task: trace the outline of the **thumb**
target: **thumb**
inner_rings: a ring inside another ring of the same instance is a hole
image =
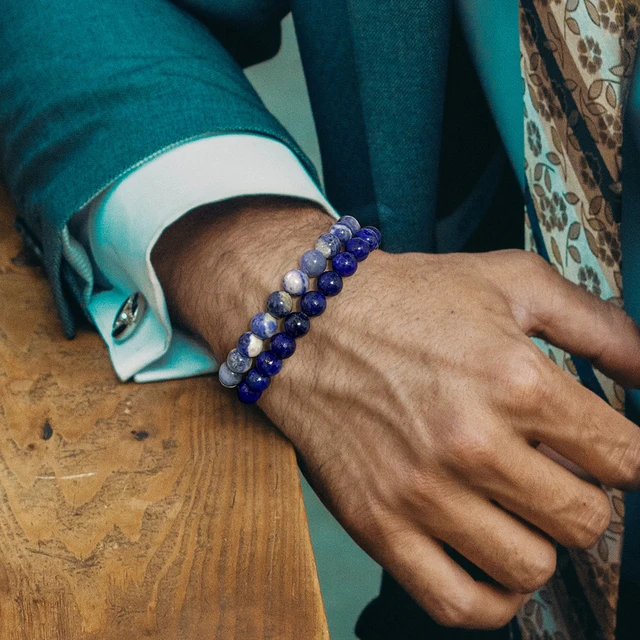
[[[588,359],[598,369],[624,386],[640,388],[640,330],[632,318],[614,304],[603,300],[561,276],[556,269],[541,258],[528,252],[516,252],[522,254],[515,259],[524,263],[513,270],[507,286],[507,294],[511,302],[515,317],[523,331],[529,336],[540,337],[574,355]]]

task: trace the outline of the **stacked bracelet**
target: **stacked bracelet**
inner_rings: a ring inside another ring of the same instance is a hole
[[[236,388],[240,401],[246,404],[254,404],[271,383],[271,378],[280,372],[283,360],[292,356],[296,349],[296,340],[309,332],[311,318],[321,315],[326,310],[327,298],[338,295],[343,287],[343,279],[356,273],[358,263],[366,259],[370,253],[381,245],[381,232],[374,227],[361,227],[357,220],[351,216],[344,216],[316,241],[315,248],[304,253],[300,260],[300,268],[287,272],[282,281],[283,290],[272,293],[267,300],[266,311],[256,314],[250,322],[250,331],[243,334],[219,370],[219,379],[222,385],[229,388]],[[294,310],[294,298],[300,298],[299,311]],[[317,290],[310,289],[311,281],[317,277]],[[278,332],[278,324],[283,319],[283,331]],[[326,270],[329,260],[333,270]]]

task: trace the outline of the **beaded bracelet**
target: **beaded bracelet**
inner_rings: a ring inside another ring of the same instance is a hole
[[[356,272],[358,263],[366,259],[370,253],[379,247],[382,239],[380,231],[374,227],[362,227],[353,216],[344,216],[316,240],[315,248],[304,253],[300,260],[300,269],[293,269],[285,274],[282,281],[283,290],[270,294],[267,300],[266,311],[256,314],[250,322],[250,331],[243,334],[219,370],[219,382],[227,388],[236,388],[240,401],[246,404],[252,404],[258,401],[265,390],[270,386],[271,378],[280,372],[284,360],[292,356],[296,349],[296,340],[310,332],[310,318],[319,316],[325,311],[328,297],[337,296],[343,289],[343,278],[352,276]],[[299,311],[294,311],[294,298],[300,298]],[[317,290],[310,289],[312,278],[317,278]],[[284,331],[278,333],[278,323],[282,318]],[[326,270],[329,260],[333,270]]]

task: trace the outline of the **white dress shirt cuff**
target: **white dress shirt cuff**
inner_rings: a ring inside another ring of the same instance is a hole
[[[217,363],[207,347],[171,325],[163,291],[151,262],[151,253],[155,243],[166,228],[187,212],[202,205],[246,195],[273,195],[303,198],[316,203],[334,218],[338,216],[292,151],[282,143],[266,137],[244,134],[230,134],[207,137],[184,143],[149,160],[112,186],[83,210],[84,228],[76,233],[88,252],[97,271],[96,280],[111,287],[92,295],[88,305],[88,311],[106,344],[116,373],[122,381],[133,377],[137,383],[217,372]],[[135,331],[124,341],[116,344],[111,335],[115,316],[125,299],[134,292],[140,292],[147,301],[148,309]]]

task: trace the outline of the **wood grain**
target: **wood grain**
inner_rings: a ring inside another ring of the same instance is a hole
[[[328,638],[294,452],[291,447],[257,411],[244,409],[210,377],[142,385],[118,383],[112,371],[106,349],[97,335],[87,328],[73,341],[64,340],[46,282],[39,268],[24,264],[19,237],[12,227],[13,214],[5,194],[0,192],[0,634],[1,640],[163,640]]]

